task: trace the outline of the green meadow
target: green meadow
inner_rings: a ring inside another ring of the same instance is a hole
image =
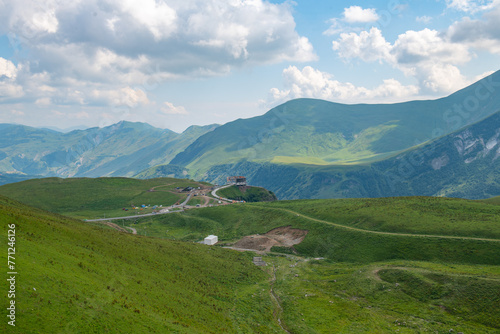
[[[19,279],[17,299],[19,303],[17,317],[20,333],[284,333],[480,333],[498,333],[500,329],[500,222],[498,199],[479,201],[443,198],[415,197],[364,199],[282,201],[238,204],[190,209],[183,212],[114,222],[119,225],[135,227],[139,235],[120,232],[99,224],[87,223],[58,214],[75,214],[75,208],[84,206],[89,214],[100,215],[105,208],[89,200],[94,189],[111,182],[108,199],[112,203],[148,195],[147,189],[171,191],[181,184],[191,185],[193,181],[168,179],[144,180],[134,191],[128,179],[77,179],[71,188],[86,194],[59,202],[55,200],[67,184],[50,178],[46,184],[38,180],[10,185],[9,190],[18,197],[38,205],[37,209],[0,196],[0,217],[5,235],[7,223],[16,223]],[[287,247],[273,247],[273,254],[263,255],[268,266],[258,267],[252,264],[253,253],[242,253],[220,247],[232,244],[244,236],[264,233],[282,225],[309,231],[304,240],[294,247],[295,255]],[[211,233],[219,237],[219,245],[210,247],[197,243]],[[70,203],[74,206],[58,207],[58,203]],[[193,197],[190,204],[198,204],[199,198]],[[43,188],[46,196],[35,196]],[[57,214],[41,210],[47,208]]]
[[[275,333],[280,329],[273,317],[273,305],[267,292],[269,276],[251,263],[252,255],[198,244],[142,237],[115,231],[32,208],[0,196],[0,220],[2,228],[2,235],[7,236],[7,224],[16,224],[16,268],[18,272],[16,291],[16,328],[11,328],[4,319],[0,325],[0,332],[9,333]],[[2,309],[6,309],[8,301],[6,294],[8,290],[7,281],[3,280]],[[0,260],[6,263],[6,248],[0,255]]]
[[[0,194],[38,208],[80,219],[90,219],[108,217],[118,217],[150,212],[152,210],[131,210],[132,205],[139,207],[143,205],[158,205],[169,206],[182,201],[187,197],[187,193],[178,193],[176,187],[183,188],[205,185],[206,183],[184,179],[162,178],[144,180],[125,178],[114,178],[70,178],[66,179],[52,178],[38,179],[0,186]],[[123,207],[130,210],[124,212]]]

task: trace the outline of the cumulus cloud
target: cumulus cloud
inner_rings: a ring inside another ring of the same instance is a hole
[[[435,30],[425,29],[418,31],[408,31],[398,36],[393,45],[387,42],[379,29],[374,27],[369,31],[364,31],[360,33],[341,34],[339,39],[333,42],[332,47],[340,57],[346,60],[356,58],[369,62],[377,61],[387,63],[403,71],[406,75],[415,77],[419,80],[420,86],[424,91],[431,92],[448,93],[464,87],[468,82],[460,73],[456,65],[465,64],[472,58],[467,46],[461,43],[455,43],[445,35]]]
[[[332,46],[333,50],[337,51],[340,57],[345,58],[359,58],[365,61],[376,61],[387,60],[391,58],[390,52],[392,47],[385,39],[382,35],[381,31],[377,28],[373,27],[370,31],[364,31],[358,34],[354,33],[342,33],[338,41],[333,41]]]
[[[351,31],[358,31],[361,29],[357,25],[361,24],[365,24],[372,23],[377,21],[381,18],[377,13],[375,8],[369,8],[365,9],[359,6],[351,6],[343,9],[342,18],[332,18],[327,22],[331,25],[327,30],[322,33],[325,35],[334,35],[338,34],[342,32]]]
[[[417,16],[416,18],[416,22],[427,24],[431,22],[433,18],[429,16]]]
[[[187,115],[188,113],[186,109],[182,106],[176,106],[173,104],[169,102],[164,102],[164,103],[160,110],[161,113],[169,115]]]
[[[466,17],[450,26],[447,32],[447,34],[452,42],[458,43],[462,43],[466,45],[480,49],[486,50],[491,53],[500,54],[500,5],[498,5],[490,12],[483,14],[482,19],[474,20],[470,18]]]
[[[133,108],[141,104],[148,104],[149,101],[145,92],[140,89],[134,89],[130,87],[124,87],[124,88],[113,90],[93,90],[91,97],[94,98],[94,102],[106,102],[107,104],[119,107],[120,106],[124,106]]]
[[[366,23],[378,21],[380,16],[376,13],[376,9],[372,8],[364,9],[359,6],[352,6],[344,9],[343,15],[346,22],[351,23]]]
[[[416,95],[419,91],[418,87],[411,85],[405,86],[395,79],[390,79],[384,80],[382,84],[372,89],[356,86],[348,82],[340,82],[334,79],[331,74],[306,66],[301,70],[294,66],[290,66],[283,71],[283,76],[285,89],[281,90],[274,88],[270,90],[267,100],[261,102],[264,106],[269,107],[296,98],[316,98],[334,101],[353,103],[384,101],[400,101]]]
[[[26,51],[29,57],[19,60],[19,65],[15,66],[10,62],[0,57],[0,101],[5,102],[21,96],[33,103],[41,99],[50,99],[51,104],[116,105],[134,106],[148,104],[147,92],[166,80],[225,75],[234,69],[288,61],[303,62],[317,59],[312,45],[307,38],[297,33],[290,3],[275,4],[262,0],[243,1],[197,0],[85,0],[65,1],[51,0],[18,0],[14,1],[0,1],[0,33],[8,34],[14,38],[17,51]]]
[[[0,58],[0,79],[3,77],[10,79],[15,79],[17,75],[17,71],[18,71],[17,67],[10,61],[1,57]]]
[[[500,2],[497,0],[446,0],[447,7],[456,10],[466,12],[475,13],[475,12],[488,10],[494,7],[494,6]]]

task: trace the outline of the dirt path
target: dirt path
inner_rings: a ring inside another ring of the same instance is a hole
[[[121,232],[129,233],[130,232],[126,229],[114,223],[108,222],[99,222],[102,224],[106,225],[115,229]]]
[[[288,209],[268,207],[269,206],[260,206],[265,208],[287,212],[287,213],[313,221],[330,225],[350,230],[366,233],[385,235],[400,236],[412,237],[429,238],[457,239],[462,240],[474,240],[479,241],[500,242],[500,239],[479,238],[475,237],[454,236],[438,235],[416,234],[403,233],[387,232],[367,230],[348,226],[343,225],[319,219],[307,216],[298,212],[293,211]]]
[[[236,242],[233,247],[241,249],[253,249],[253,250],[269,252],[273,246],[287,247],[291,247],[302,242],[308,232],[305,230],[295,229],[290,226],[284,226],[282,227],[275,228],[262,235],[254,235],[246,236]]]
[[[131,227],[126,227],[126,228],[131,230],[132,232],[132,234],[136,235],[137,234],[137,230],[135,228]]]
[[[276,269],[274,263],[273,266],[273,276],[270,282],[270,294],[272,298],[276,303],[278,307],[277,311],[274,314],[278,322],[278,323],[284,332],[292,334],[291,333],[287,328],[286,328],[281,319],[281,317],[283,313],[283,309],[280,303],[279,298],[274,291],[273,286],[274,288],[274,284],[276,281]]]

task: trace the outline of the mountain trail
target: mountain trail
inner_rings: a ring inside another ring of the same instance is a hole
[[[403,233],[391,232],[375,231],[362,229],[335,223],[307,216],[301,213],[292,210],[281,208],[275,208],[266,206],[262,206],[262,207],[275,210],[283,211],[296,216],[313,221],[330,225],[337,227],[351,230],[366,233],[378,234],[383,235],[404,236],[409,237],[432,238],[454,239],[467,240],[485,241],[492,242],[500,242],[500,239],[480,238],[476,237],[454,236],[439,235],[417,234]]]

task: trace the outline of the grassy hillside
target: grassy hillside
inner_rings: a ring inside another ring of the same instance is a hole
[[[198,241],[208,234],[218,235],[220,241],[231,243],[246,235],[263,234],[277,227],[288,226],[309,231],[303,242],[293,247],[303,256],[326,257],[335,261],[342,261],[366,263],[399,259],[404,260],[435,261],[451,263],[486,264],[499,265],[498,249],[500,242],[500,216],[496,206],[463,200],[412,198],[402,199],[372,200],[362,200],[298,201],[246,204],[189,210],[181,214],[144,218],[136,226],[138,233],[165,238],[192,241]]]
[[[178,153],[182,151],[200,136],[216,128],[219,125],[193,126],[179,134],[167,129],[159,129],[147,124],[122,121],[107,127],[72,131],[68,133],[63,133],[46,129],[38,129],[25,126],[8,124],[0,124],[0,172],[15,172],[30,175],[55,176],[71,177],[132,176],[149,167],[170,162]]]
[[[7,224],[16,224],[16,253],[17,287],[15,300],[17,305],[16,332],[21,333],[274,333],[280,329],[272,317],[273,308],[268,291],[268,275],[251,263],[251,255],[204,245],[147,238],[105,229],[31,208],[0,196],[0,219],[3,235],[7,236]],[[12,332],[5,320],[0,325],[0,333]],[[7,281],[3,279],[2,290],[8,291]],[[1,261],[7,262],[5,250],[0,256]],[[1,304],[6,308],[7,298]]]
[[[252,202],[260,202],[277,201],[275,194],[265,189],[260,187],[242,186],[232,186],[217,191],[217,195],[222,197],[239,201]]]
[[[346,164],[341,166],[321,165],[263,163],[247,161],[241,163],[213,166],[205,175],[206,180],[217,180],[229,174],[246,176],[250,183],[263,186],[273,191],[280,199],[323,198],[349,198],[405,196],[442,196],[475,199],[487,198],[500,195],[500,146],[500,111],[489,117],[460,130],[376,162],[360,164]]]
[[[397,261],[372,263],[367,265],[347,263],[330,263],[326,261],[305,261],[298,259],[273,258],[266,261],[274,263],[276,270],[276,281],[273,288],[283,307],[282,321],[292,333],[427,333],[497,333],[500,329],[500,271],[498,266],[446,265],[424,262]]]
[[[0,194],[20,201],[26,204],[57,213],[77,218],[87,219],[107,217],[117,217],[131,215],[143,212],[130,209],[132,205],[138,206],[145,205],[159,205],[168,206],[184,200],[187,195],[176,191],[176,187],[199,186],[206,184],[184,179],[162,178],[157,179],[141,180],[125,178],[70,178],[66,179],[54,178],[44,178],[0,186]],[[130,211],[122,211],[123,207]]]
[[[462,105],[478,87],[482,87],[483,82],[478,82],[445,98],[431,101],[414,101],[392,104],[367,104],[347,105],[312,99],[301,99],[293,100],[272,109],[264,115],[247,119],[240,119],[226,124],[200,137],[172,160],[172,164],[187,167],[193,177],[203,177],[206,171],[218,165],[239,163],[244,161],[289,164],[299,163],[313,165],[339,165],[364,164],[374,162],[424,142],[455,131],[491,115],[500,109],[500,94],[491,94],[486,98],[479,101],[477,108],[466,116],[453,114],[453,106]],[[497,82],[500,78],[500,70],[484,80]]]
[[[239,204],[193,209],[180,213],[143,218],[133,225],[139,235],[123,233],[35,209],[0,196],[0,219],[5,236],[7,223],[16,223],[17,269],[20,273],[18,289],[18,329],[24,333],[88,333],[282,333],[279,323],[291,333],[412,333],[431,332],[496,333],[500,330],[500,260],[498,253],[500,242],[500,207],[479,201],[442,198],[411,197],[405,198],[289,201]],[[230,244],[244,236],[264,233],[282,225],[309,231],[302,243],[294,246],[299,256],[264,256],[267,267],[257,267],[251,264],[252,253],[239,253],[219,247],[209,247],[195,243],[209,234],[219,235],[220,245]],[[57,210],[58,201],[43,204],[58,188],[88,190],[87,196],[103,188],[110,202],[143,187],[169,187],[188,180],[132,180],[117,178],[103,179],[33,180],[25,189],[46,190],[39,203]],[[0,255],[0,260],[7,261],[5,252]],[[126,220],[117,224],[133,224]]]

